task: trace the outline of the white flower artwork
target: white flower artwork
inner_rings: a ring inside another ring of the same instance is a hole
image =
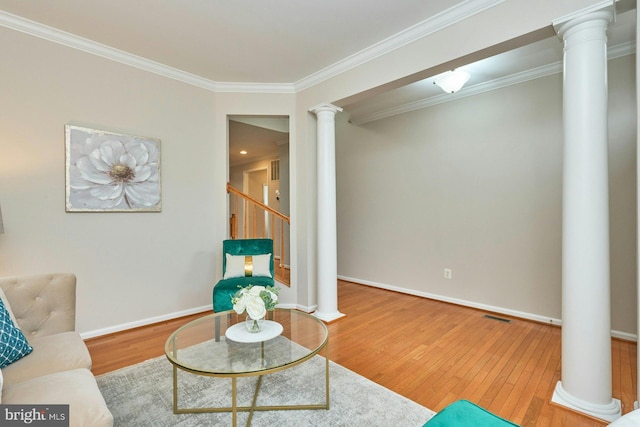
[[[160,140],[131,136],[69,125],[65,127],[66,141],[66,211],[87,212],[91,211],[106,212],[152,211],[159,212],[161,208],[160,163]]]

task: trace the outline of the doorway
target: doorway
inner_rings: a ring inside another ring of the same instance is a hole
[[[243,173],[243,193],[254,199],[259,201],[268,206],[269,206],[269,192],[268,169],[263,167],[263,169],[245,170]],[[255,209],[247,209],[244,213],[244,222],[246,222],[246,229],[249,236],[272,238],[268,225],[268,216],[264,211]]]
[[[285,217],[289,218],[289,116],[228,116],[229,184],[239,191]],[[228,198],[228,211],[230,217],[235,214],[235,219],[231,218],[229,227],[237,229],[237,238],[266,237],[274,240],[275,268],[282,267],[283,274],[288,274],[289,263],[289,240],[290,232],[288,222],[284,223],[277,217],[261,208],[240,203],[234,195]]]

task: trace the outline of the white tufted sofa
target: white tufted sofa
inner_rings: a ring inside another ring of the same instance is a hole
[[[640,409],[636,409],[619,418],[607,426],[612,427],[635,427],[640,426]]]
[[[34,349],[30,354],[2,369],[1,403],[34,405],[55,404],[69,404],[70,426],[113,426],[113,418],[98,388],[94,377],[90,371],[91,359],[84,341],[75,330],[76,279],[74,274],[53,274],[0,278],[0,294],[29,343]]]

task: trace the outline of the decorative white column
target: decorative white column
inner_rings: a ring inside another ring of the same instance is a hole
[[[317,239],[318,243],[317,252],[318,290],[318,308],[314,315],[324,321],[332,321],[345,315],[338,311],[337,302],[337,237],[336,214],[336,182],[335,159],[335,114],[343,110],[339,107],[326,103],[314,107],[310,111],[316,114],[317,118]]]
[[[562,326],[562,363],[561,380],[557,384],[552,398],[553,402],[600,419],[612,421],[621,416],[620,400],[612,399],[609,243],[607,87],[607,27],[613,18],[612,2],[609,8],[586,12],[554,25],[564,44],[563,109],[564,131],[563,188]]]
[[[634,409],[640,408],[640,379],[640,357],[637,357],[637,382],[636,399],[634,402]],[[640,171],[637,170],[636,174],[637,196],[637,224],[640,224]],[[636,36],[635,40],[636,44],[636,70],[639,70],[640,68],[640,55],[637,54],[637,50],[640,45],[640,26],[636,25]],[[640,76],[637,71],[636,72],[636,105],[640,105],[640,82]],[[637,238],[637,265],[640,265],[640,230],[636,230]],[[640,121],[637,120],[636,147],[640,147]],[[637,307],[640,307],[640,280],[637,279],[636,287],[637,289]],[[640,21],[640,9],[636,6],[636,23]],[[636,150],[636,164],[640,164],[640,150]],[[640,332],[640,316],[637,316],[637,327]]]

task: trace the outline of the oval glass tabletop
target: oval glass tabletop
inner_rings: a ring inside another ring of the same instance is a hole
[[[237,341],[229,338],[239,336],[233,333],[227,334],[227,329],[232,327],[236,329],[245,322],[246,314],[238,315],[233,311],[212,314],[195,320],[186,324],[170,335],[165,344],[165,353],[170,362],[182,369],[200,374],[215,376],[239,376],[260,375],[289,367],[309,359],[325,347],[328,337],[327,327],[322,321],[314,316],[296,310],[276,309],[267,315],[267,319],[282,327],[282,332],[276,335],[266,334],[267,339],[249,343],[243,333]]]

